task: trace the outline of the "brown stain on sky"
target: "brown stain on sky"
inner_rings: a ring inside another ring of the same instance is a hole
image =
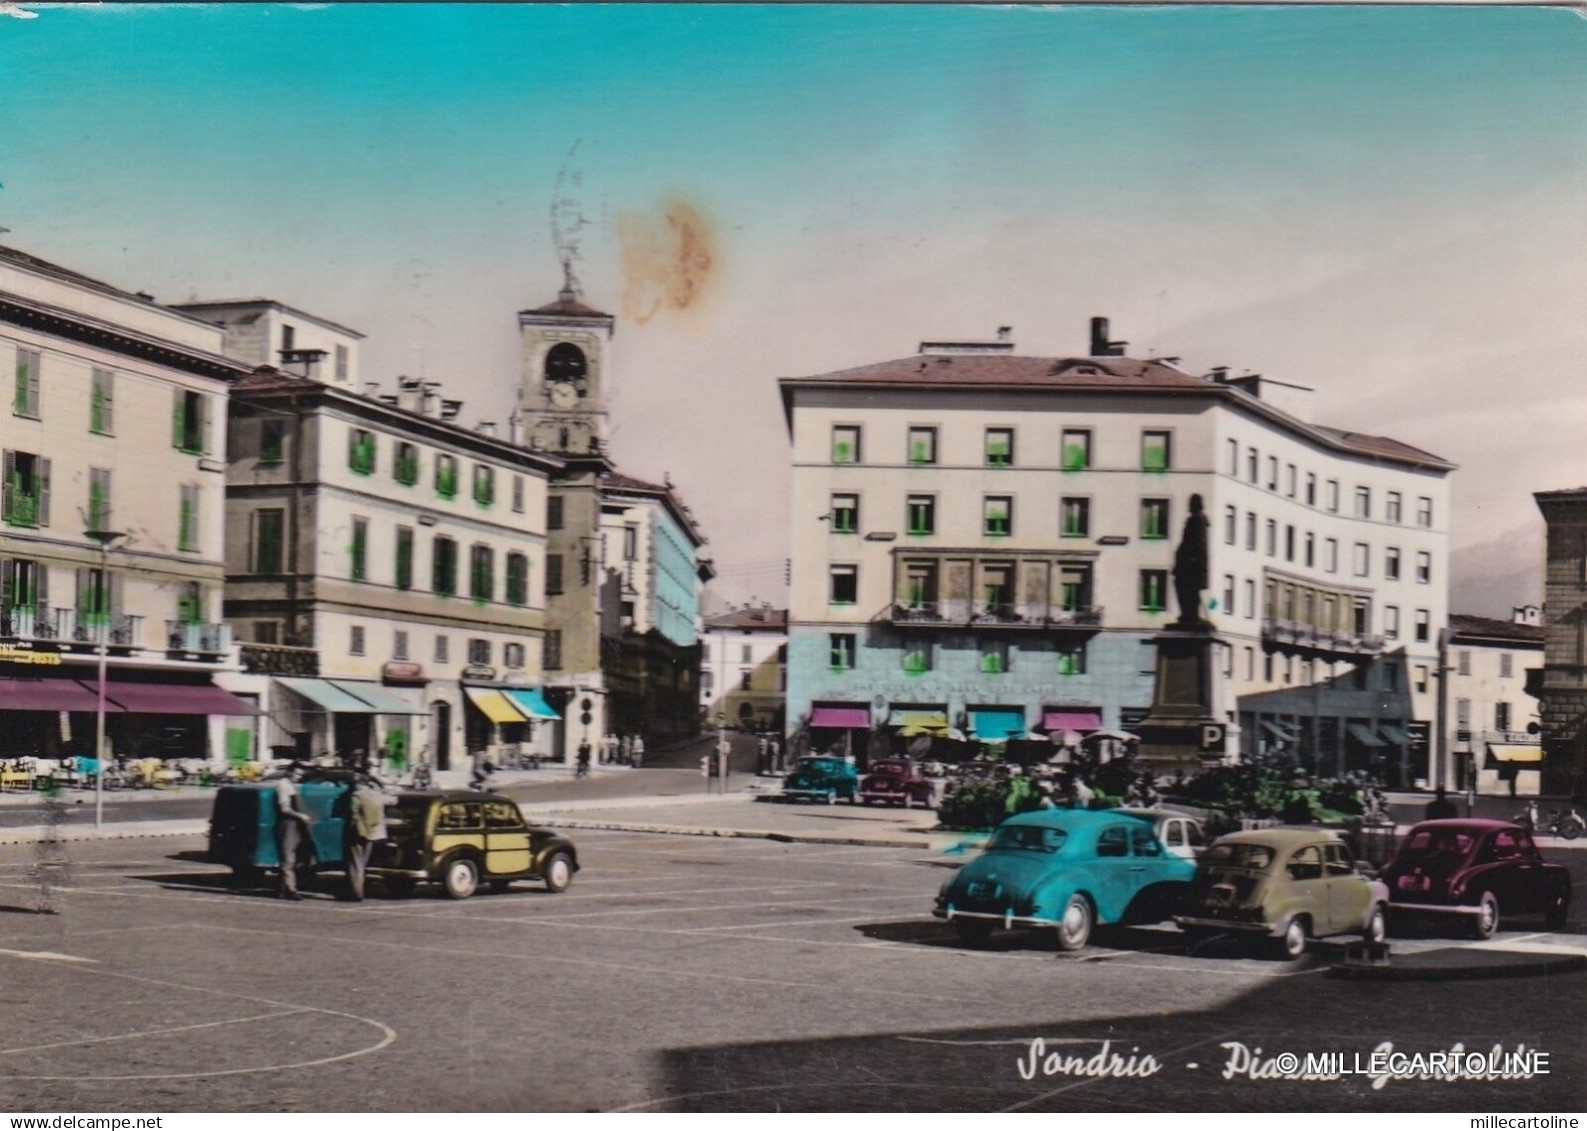
[[[621,247],[625,286],[622,301],[624,314],[643,325],[662,312],[697,312],[712,290],[721,269],[716,237],[708,220],[690,203],[676,198],[666,203],[658,213],[621,212],[616,216],[616,231]]]

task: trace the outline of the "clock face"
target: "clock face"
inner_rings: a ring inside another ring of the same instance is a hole
[[[572,384],[564,382],[554,382],[549,388],[548,395],[552,404],[560,408],[570,408],[578,401],[578,393]]]

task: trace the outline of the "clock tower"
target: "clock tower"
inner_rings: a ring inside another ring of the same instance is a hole
[[[525,428],[525,442],[532,448],[564,456],[600,455],[606,438],[606,392],[610,347],[616,319],[583,303],[570,274],[556,301],[518,314],[522,342],[523,374],[520,402]]]

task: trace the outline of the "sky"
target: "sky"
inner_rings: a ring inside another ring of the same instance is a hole
[[[985,336],[1011,324],[1020,354],[1083,352],[1087,318],[1103,313],[1135,354],[1178,355],[1192,372],[1224,364],[1315,387],[1317,421],[1395,437],[1454,460],[1455,610],[1496,613],[1537,595],[1535,490],[1587,484],[1587,317],[1587,20],[1564,8],[1274,7],[248,5],[34,9],[36,19],[0,18],[0,222],[8,244],[164,301],[265,295],[363,330],[365,376],[421,372],[467,400],[465,420],[506,418],[520,381],[515,311],[551,300],[562,281],[549,213],[559,168],[576,174],[580,280],[586,301],[616,314],[612,447],[627,473],[674,481],[711,539],[719,598],[779,600],[789,543],[787,441],[775,380],[908,355],[924,337]]]

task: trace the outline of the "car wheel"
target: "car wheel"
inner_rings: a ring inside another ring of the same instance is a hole
[[[1363,940],[1368,943],[1381,943],[1386,939],[1387,927],[1385,911],[1381,904],[1375,904],[1362,933]]]
[[[1581,834],[1583,825],[1575,821],[1567,821],[1561,823],[1557,829],[1558,835],[1567,840],[1574,840]]]
[[[1064,951],[1078,951],[1087,945],[1094,923],[1094,912],[1088,899],[1084,895],[1076,894],[1070,898],[1061,915],[1056,930],[1056,936],[1059,948]]]
[[[547,859],[543,868],[543,876],[547,890],[554,893],[565,891],[571,883],[574,870],[569,856],[563,852],[555,852]]]
[[[387,878],[384,882],[385,890],[394,898],[406,898],[412,895],[415,888],[415,882],[411,877],[401,876]]]
[[[464,900],[475,894],[479,884],[479,870],[475,862],[467,857],[457,857],[447,864],[443,874],[442,882],[446,895],[455,900]]]
[[[1474,932],[1479,939],[1489,939],[1498,929],[1500,916],[1497,898],[1492,892],[1483,892],[1478,907],[1478,912],[1474,919]]]
[[[960,942],[967,946],[976,947],[984,945],[994,931],[994,925],[991,921],[959,917],[953,920],[953,925]]]
[[[1569,905],[1569,893],[1568,889],[1557,894],[1545,913],[1545,925],[1550,930],[1559,930],[1564,928],[1568,917]]]
[[[1290,920],[1280,941],[1280,948],[1283,956],[1289,959],[1296,959],[1302,956],[1305,952],[1309,936],[1309,923],[1305,916],[1297,915]]]

